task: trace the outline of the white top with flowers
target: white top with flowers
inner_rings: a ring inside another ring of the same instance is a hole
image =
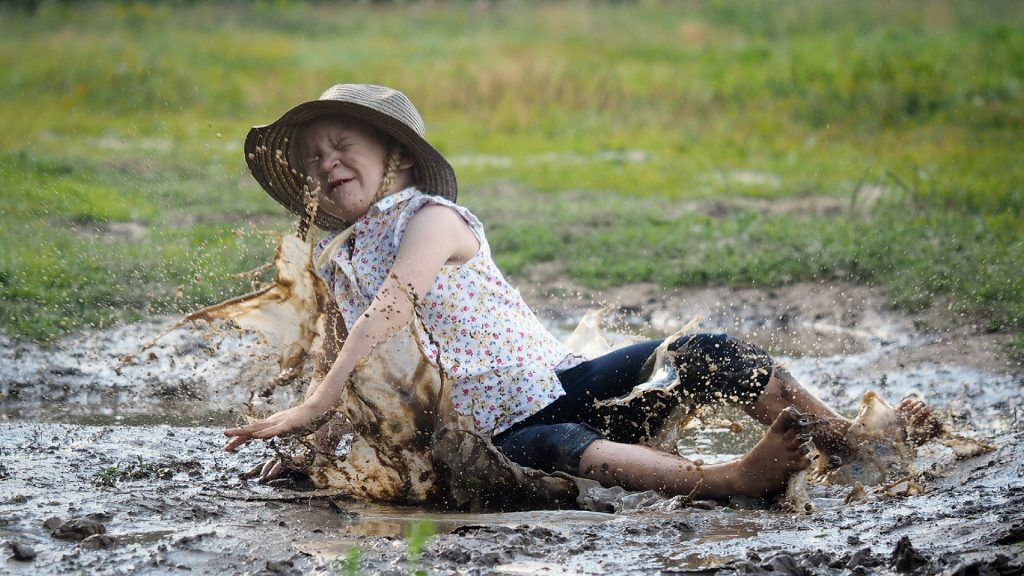
[[[348,245],[341,244],[325,265],[317,271],[333,294],[347,326],[351,326],[368,307],[393,266],[404,231],[411,217],[426,204],[444,205],[456,211],[468,224],[480,243],[480,250],[465,264],[443,266],[430,290],[422,296],[417,307],[422,345],[431,357],[437,359],[445,373],[453,379],[452,406],[461,413],[472,417],[480,430],[496,434],[542,409],[564,392],[555,372],[578,365],[583,360],[573,354],[543,327],[516,290],[508,284],[493,261],[481,222],[467,209],[442,198],[426,194],[413,187],[378,200],[355,224],[355,242],[350,255]],[[329,235],[314,248],[315,262],[333,237]]]

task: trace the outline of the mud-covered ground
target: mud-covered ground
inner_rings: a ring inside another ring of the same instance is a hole
[[[1022,368],[1009,360],[1007,336],[988,334],[939,310],[912,317],[887,311],[883,292],[862,287],[801,285],[772,292],[712,289],[666,293],[650,286],[636,285],[600,294],[583,293],[538,269],[533,283],[548,288],[523,293],[555,330],[564,330],[595,304],[611,304],[609,322],[621,334],[665,335],[699,314],[705,330],[725,330],[761,343],[783,359],[794,374],[839,410],[851,412],[868,389],[894,401],[914,392],[927,398],[958,434],[994,443],[996,451],[962,459],[938,442],[923,447],[915,464],[924,494],[901,495],[906,484],[846,505],[849,487],[814,486],[810,493],[816,510],[808,515],[790,514],[751,502],[685,504],[683,500],[605,491],[591,495],[603,510],[466,514],[365,504],[287,480],[265,485],[239,479],[239,474],[272,453],[265,445],[247,446],[234,455],[222,452],[221,426],[235,422],[251,383],[269,370],[255,340],[207,332],[178,331],[116,371],[120,357],[136,352],[168,322],[143,324],[71,338],[48,350],[0,337],[0,573],[194,573],[243,574],[369,573],[494,574],[761,573],[802,574],[879,573],[1018,574],[1024,572],[1024,425],[1021,421]],[[759,435],[755,423],[743,421],[746,432],[694,431],[678,446],[682,454],[714,461],[742,453]]]

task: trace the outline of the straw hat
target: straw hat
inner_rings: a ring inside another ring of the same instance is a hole
[[[358,84],[338,84],[327,89],[318,99],[297,105],[272,124],[252,127],[247,136],[244,147],[247,163],[254,177],[273,198],[297,215],[305,215],[305,200],[303,174],[290,165],[290,144],[298,127],[318,117],[329,115],[338,115],[354,118],[373,126],[393,138],[404,147],[415,160],[413,170],[416,186],[425,192],[455,201],[457,196],[457,182],[453,168],[440,152],[426,141],[423,120],[411,101],[399,91],[381,86]],[[326,230],[338,230],[350,224],[319,209],[315,218],[315,225]]]

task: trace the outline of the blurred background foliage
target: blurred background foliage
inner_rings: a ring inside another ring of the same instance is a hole
[[[432,142],[451,158],[460,177],[460,200],[483,217],[500,264],[515,280],[528,281],[531,264],[554,263],[576,282],[597,287],[640,281],[672,286],[713,284],[767,286],[800,281],[849,281],[886,285],[895,306],[912,310],[940,304],[988,329],[1020,333],[1024,323],[1024,154],[1024,4],[1014,1],[937,0],[632,2],[56,2],[0,1],[0,305],[4,332],[46,341],[72,330],[191,309],[246,290],[249,282],[237,274],[270,260],[277,233],[291,229],[295,222],[259,189],[246,171],[240,148],[245,133],[336,82],[367,82],[399,87],[419,106]]]

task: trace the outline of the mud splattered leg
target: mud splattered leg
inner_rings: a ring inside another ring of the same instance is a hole
[[[822,401],[797,381],[785,368],[775,367],[767,385],[761,395],[755,402],[744,407],[745,411],[752,417],[766,425],[772,422],[782,411],[791,406],[816,420],[811,429],[811,434],[817,448],[831,456],[844,458],[855,450],[847,442],[847,432],[851,422]]]
[[[721,498],[735,495],[766,496],[782,490],[791,474],[809,467],[810,438],[807,434],[807,422],[797,410],[791,407],[781,411],[759,443],[740,459],[725,463],[703,466],[680,457],[661,452],[642,446],[618,443],[602,440],[595,442],[583,453],[580,464],[580,475],[598,481],[607,486],[617,485],[632,490],[654,490],[668,494],[690,494],[696,497]]]

